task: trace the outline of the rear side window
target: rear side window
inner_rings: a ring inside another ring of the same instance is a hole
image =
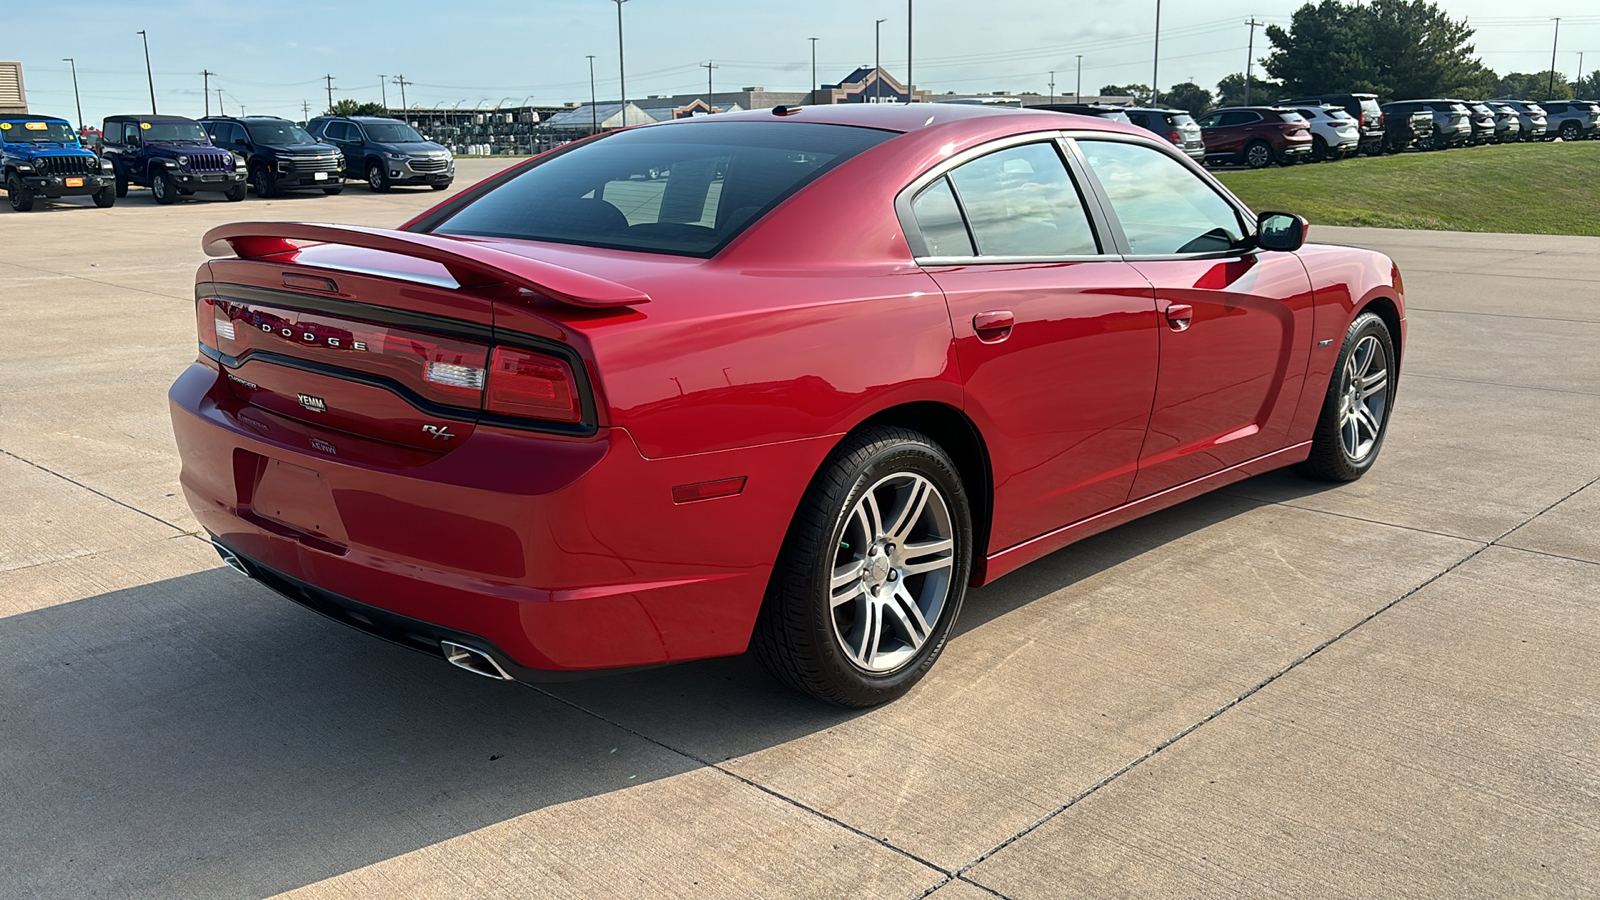
[[[892,132],[844,126],[789,122],[707,122],[653,127],[615,133],[534,166],[460,210],[435,229],[436,233],[516,238],[690,256],[711,256],[788,196],[847,159],[894,136]]]
[[[929,256],[971,256],[974,252],[964,221],[947,178],[941,178],[923,190],[912,203],[912,211]]]
[[[1035,143],[999,150],[955,168],[949,175],[965,213],[980,255],[1032,257],[1098,254],[1100,251],[1081,199],[1054,143]]]
[[[1239,217],[1232,206],[1191,171],[1165,153],[1143,145],[1099,140],[1078,140],[1079,145],[1102,186],[1127,238],[1131,253],[1138,255],[1166,255],[1226,251],[1239,246],[1244,234]]]

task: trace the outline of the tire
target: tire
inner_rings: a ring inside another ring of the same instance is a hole
[[[107,186],[95,192],[92,196],[94,205],[99,208],[109,208],[114,206],[117,197],[115,188],[111,186]]]
[[[446,182],[444,183],[432,183],[430,186],[433,191],[442,191],[447,189],[451,186],[451,182]]]
[[[119,173],[115,175],[115,195],[117,199],[125,198],[128,192],[129,187],[129,183],[126,178]]]
[[[275,174],[267,167],[258,165],[250,174],[250,184],[259,198],[269,198],[277,196],[279,192]]]
[[[341,186],[325,187],[322,189],[325,194],[330,196],[339,195],[344,189],[342,185]]]
[[[177,192],[176,183],[171,174],[164,170],[155,174],[151,182],[151,190],[156,203],[162,205],[169,205],[177,201]]]
[[[229,187],[227,191],[223,192],[225,199],[229,202],[239,202],[245,199],[248,189],[247,183],[239,182]]]
[[[901,428],[875,427],[846,438],[828,457],[807,490],[786,536],[752,637],[756,654],[776,678],[797,690],[833,704],[858,709],[899,698],[927,673],[942,651],[962,603],[970,575],[973,533],[968,495],[953,463],[943,450],[921,434]],[[919,554],[905,554],[906,546],[918,546]],[[915,510],[908,524],[903,517],[907,510]],[[870,514],[886,507],[893,512]]]
[[[1581,129],[1577,122],[1573,121],[1567,121],[1562,124],[1560,131],[1560,137],[1565,142],[1572,142],[1578,140]]]
[[[1328,146],[1325,140],[1319,135],[1313,135],[1313,141],[1312,150],[1310,158],[1312,162],[1321,162],[1327,160],[1330,155]]]
[[[1310,457],[1296,468],[1304,476],[1318,480],[1342,482],[1356,481],[1370,469],[1379,454],[1394,404],[1398,362],[1391,333],[1382,319],[1372,312],[1363,312],[1349,325],[1315,430]],[[1364,412],[1349,416],[1346,411],[1358,408]]]
[[[13,174],[7,178],[6,187],[11,208],[17,212],[27,212],[33,209],[35,201],[35,196],[33,191],[23,184],[19,176]]]
[[[377,161],[369,161],[366,171],[366,178],[368,186],[371,191],[380,193],[390,191],[391,185],[386,167]]]
[[[1253,169],[1260,169],[1269,166],[1273,161],[1274,154],[1271,147],[1267,142],[1258,140],[1247,145],[1243,151],[1243,160],[1246,166]]]

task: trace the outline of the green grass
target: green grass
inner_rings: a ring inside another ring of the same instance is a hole
[[[1600,236],[1600,141],[1497,145],[1373,158],[1361,157],[1335,162],[1217,173],[1220,181],[1256,211],[1277,210],[1299,213],[1315,224],[1477,232],[1554,234]]]

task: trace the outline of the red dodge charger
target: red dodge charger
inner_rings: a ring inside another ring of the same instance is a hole
[[[195,289],[200,355],[169,391],[186,497],[227,563],[297,602],[345,623],[494,678],[531,681],[755,651],[779,679],[830,702],[864,707],[902,695],[941,653],[967,590],[1081,538],[1257,473],[1293,464],[1311,478],[1355,480],[1375,462],[1393,404],[1405,327],[1401,277],[1388,257],[1364,250],[1304,244],[1305,220],[1285,213],[1254,214],[1170,144],[1133,126],[1051,112],[920,104],[779,108],[632,128],[572,144],[502,172],[396,229],[246,222],[212,229]]]

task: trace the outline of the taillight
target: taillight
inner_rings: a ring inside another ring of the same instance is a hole
[[[1183,143],[1183,137],[1181,133],[1175,130],[1167,132],[1167,137],[1172,143],[1179,144]]]
[[[1378,118],[1378,127],[1384,127],[1386,120],[1386,114],[1380,111]]]
[[[579,422],[582,415],[572,371],[564,361],[547,355],[497,345],[494,349],[489,369],[485,399],[485,409],[490,412],[562,422]]]
[[[216,318],[221,313],[215,310],[215,301],[209,298],[201,298],[196,301],[197,328],[199,343],[212,351],[217,350],[217,339]]]

